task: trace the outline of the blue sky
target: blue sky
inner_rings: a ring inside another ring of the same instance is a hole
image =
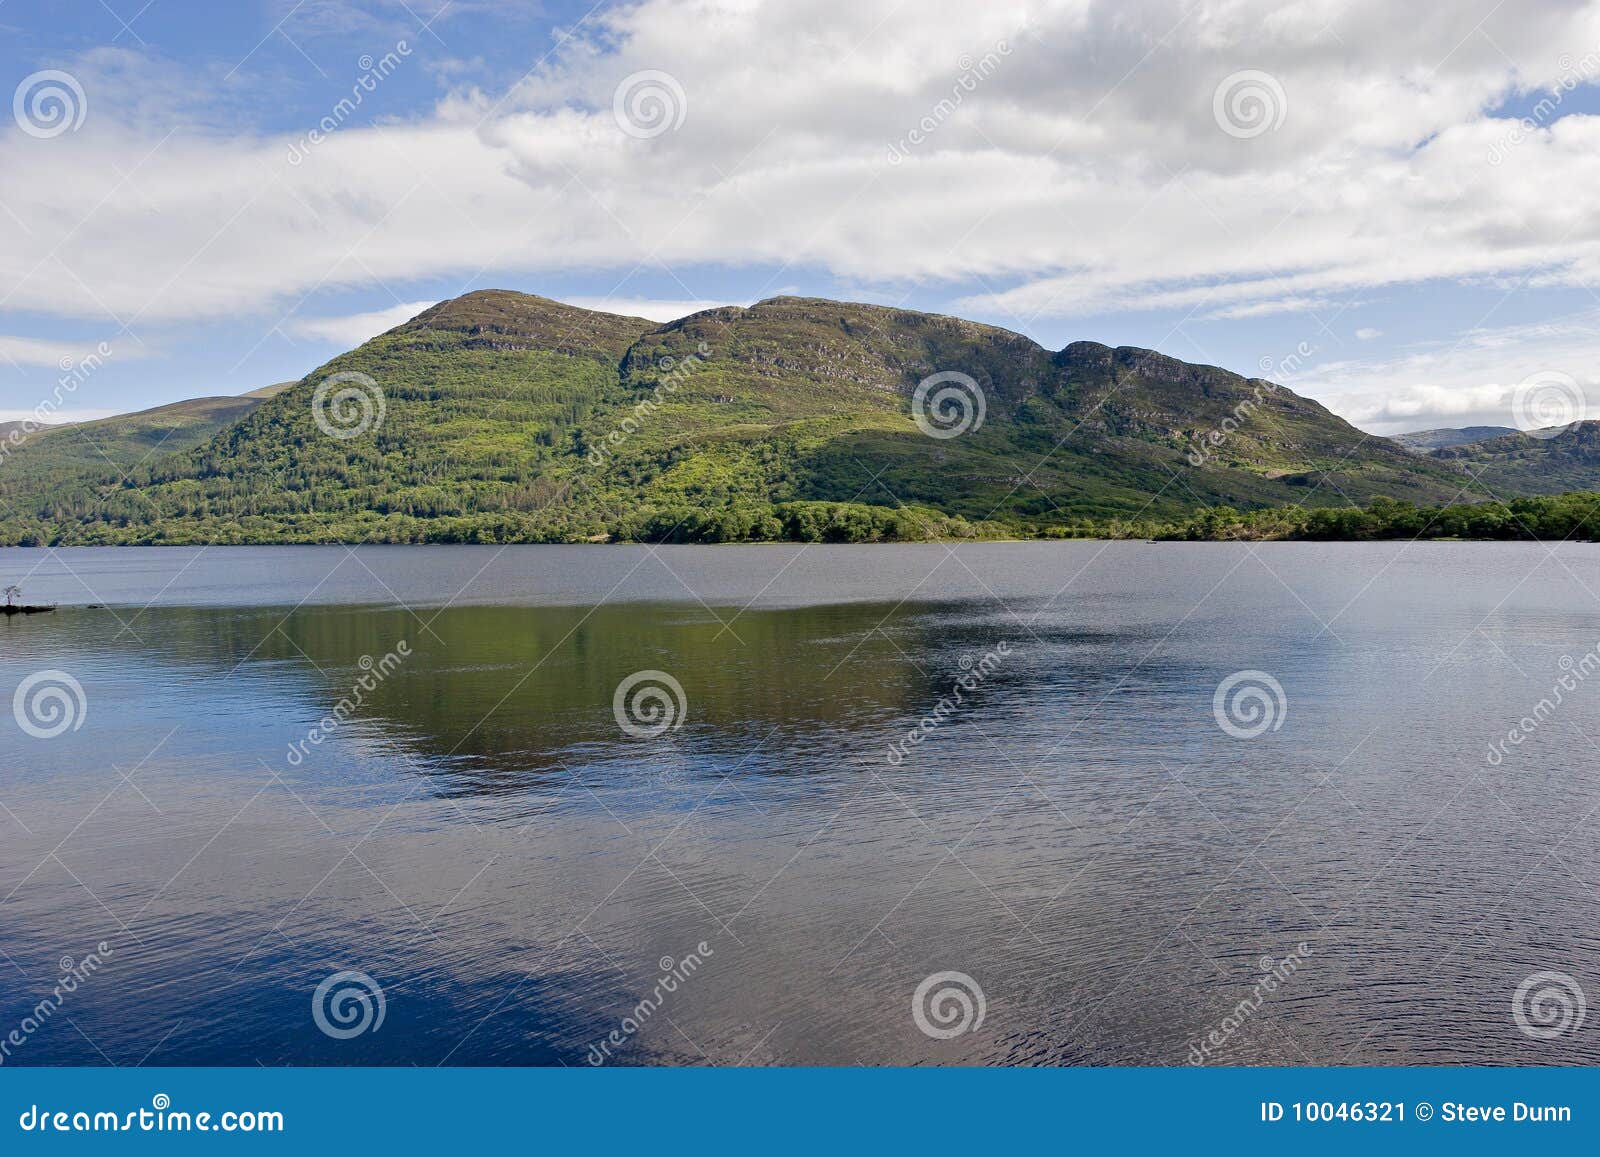
[[[1555,373],[1587,407],[1600,361],[1600,222],[1584,192],[1600,174],[1600,20],[1593,4],[1548,0],[1506,11],[1486,2],[1397,24],[1383,3],[1137,3],[897,4],[874,1],[659,0],[601,5],[424,0],[186,2],[182,0],[0,0],[0,89],[23,101],[0,126],[0,420],[33,414],[67,365],[104,341],[113,352],[53,415],[84,418],[293,379],[424,305],[474,288],[505,287],[658,317],[785,293],[852,298],[962,315],[1023,331],[1052,349],[1078,338],[1137,345],[1282,381],[1375,432],[1489,421],[1515,425],[1517,384]],[[74,126],[54,134],[24,103],[48,69],[71,77]],[[628,125],[616,93],[640,74],[669,107],[667,124]],[[338,108],[368,78],[358,105]]]

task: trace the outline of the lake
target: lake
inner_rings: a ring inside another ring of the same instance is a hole
[[[1598,1017],[1577,1002],[1600,995],[1600,677],[1600,546],[1495,543],[1185,544],[1065,542],[955,546],[177,548],[0,552],[0,577],[58,612],[0,621],[0,972],[4,1064],[1277,1064],[1600,1063]]]

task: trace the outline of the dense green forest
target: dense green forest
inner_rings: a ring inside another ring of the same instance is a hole
[[[1583,492],[1500,502],[1422,506],[1380,498],[1363,508],[1274,508],[1244,511],[1220,505],[1178,520],[1084,520],[1040,526],[991,520],[970,521],[927,508],[807,501],[709,511],[693,507],[657,509],[619,520],[604,532],[580,536],[552,533],[548,524],[524,522],[511,515],[419,518],[405,514],[326,525],[324,536],[293,531],[269,519],[247,526],[185,522],[145,529],[122,538],[110,534],[100,542],[175,545],[293,543],[519,543],[595,541],[658,543],[860,543],[1069,538],[1210,541],[1445,539],[1552,541],[1593,541],[1600,536],[1600,493]],[[32,532],[8,530],[2,546],[63,545],[41,527]]]
[[[1565,540],[1591,541],[1600,535],[1600,493],[1584,492],[1560,495],[1518,498],[1507,502],[1494,501],[1423,506],[1378,497],[1365,507],[1241,511],[1216,507],[1175,524],[1140,528],[1142,537],[1197,540],[1303,539],[1352,541],[1429,538],[1560,541]]]

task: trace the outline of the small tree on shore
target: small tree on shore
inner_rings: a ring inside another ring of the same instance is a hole
[[[12,584],[4,588],[4,593],[7,607],[11,607],[15,605],[17,601],[21,596],[22,592],[20,585]]]

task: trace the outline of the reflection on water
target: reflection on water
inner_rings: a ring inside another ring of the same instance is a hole
[[[271,606],[248,594],[252,573],[306,592],[340,559],[318,552],[67,552],[88,588],[117,590],[112,607],[0,624],[0,692],[45,669],[69,672],[85,690],[80,726],[39,740],[4,721],[0,824],[0,1034],[27,1018],[64,966],[107,944],[106,960],[5,1063],[582,1064],[616,1030],[611,1063],[1185,1063],[1195,1042],[1224,1025],[1221,1063],[1564,1063],[1600,1061],[1594,1028],[1541,1041],[1520,1032],[1510,1009],[1519,983],[1541,969],[1591,978],[1600,844],[1584,819],[1600,800],[1595,688],[1584,688],[1497,768],[1483,754],[1597,638],[1591,559],[1497,546],[1269,549],[1044,544],[978,548],[945,562],[924,548],[666,552],[621,593],[611,553],[360,552],[359,563],[397,597]],[[1221,679],[1245,668],[1271,672],[1289,701],[1281,727],[1243,741],[1217,727],[1211,697]],[[316,1028],[311,993],[342,969],[366,972],[385,994],[381,1028],[340,1040]],[[935,1040],[910,1015],[913,990],[941,970],[971,976],[987,1002],[978,1031]],[[617,684],[645,669],[676,678],[688,704],[680,725],[652,739],[627,734],[612,713]],[[587,603],[516,588],[553,557],[578,561],[547,585],[590,585]],[[450,599],[478,566],[501,602]],[[1281,982],[1242,1018],[1267,958]],[[221,566],[235,576],[240,597],[221,601]]]

